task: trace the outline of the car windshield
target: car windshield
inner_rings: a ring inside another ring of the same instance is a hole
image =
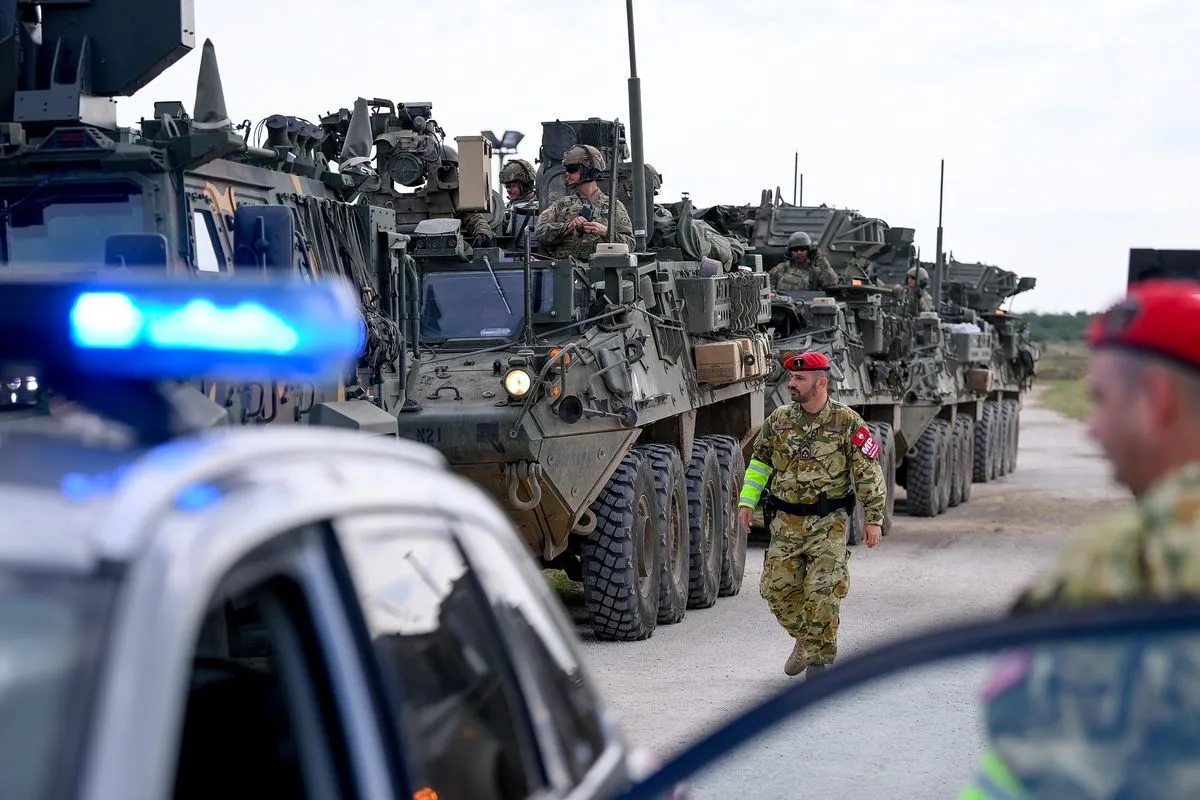
[[[41,187],[12,187],[0,189],[0,264],[50,266],[80,264],[100,264],[104,263],[106,239],[113,234],[146,232],[146,225],[142,193],[136,185],[121,181],[100,183],[64,184]]]
[[[508,338],[517,335],[523,323],[524,313],[524,270],[494,270],[494,275],[486,270],[427,274],[422,280],[421,333],[423,338],[438,340],[453,339]],[[553,307],[553,275],[548,269],[533,269],[532,274],[532,309],[535,314],[547,312]]]
[[[112,582],[78,577],[63,578],[41,574],[20,573],[0,568],[0,773],[4,797],[13,800],[33,800],[70,795],[80,749],[98,661],[104,618],[113,590]]]

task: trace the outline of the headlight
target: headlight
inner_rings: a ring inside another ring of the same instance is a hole
[[[504,378],[504,386],[509,395],[515,397],[521,397],[528,393],[531,386],[532,381],[528,372],[523,369],[515,368],[508,371]]]

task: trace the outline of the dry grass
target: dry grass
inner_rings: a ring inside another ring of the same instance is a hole
[[[1083,379],[1069,380],[1041,381],[1047,387],[1040,400],[1045,406],[1069,418],[1079,421],[1086,421],[1090,415],[1092,405]]]
[[[1042,347],[1042,356],[1036,367],[1037,383],[1047,387],[1040,399],[1046,406],[1072,419],[1084,422],[1090,414],[1091,405],[1084,380],[1088,363],[1088,350],[1085,344],[1080,342],[1050,342]]]

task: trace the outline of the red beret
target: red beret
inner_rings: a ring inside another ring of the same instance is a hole
[[[1158,280],[1140,282],[1131,287],[1126,298],[1093,319],[1088,331],[1088,340],[1092,347],[1120,347],[1156,355],[1200,369],[1200,282],[1188,280]]]
[[[786,370],[794,372],[829,370],[831,365],[829,359],[821,353],[810,351],[790,356],[785,360],[783,365]]]

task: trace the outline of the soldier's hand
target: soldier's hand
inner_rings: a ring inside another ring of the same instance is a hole
[[[604,236],[607,232],[607,227],[604,223],[593,221],[589,221],[584,224],[585,231],[589,233]]]
[[[868,524],[864,526],[864,537],[868,548],[874,548],[880,543],[882,535],[882,530],[880,525]]]
[[[589,222],[583,216],[578,216],[567,223],[566,230],[570,231],[582,225],[585,225]]]
[[[741,527],[745,533],[749,534],[754,513],[754,509],[744,506],[739,506],[738,515],[738,520]]]

